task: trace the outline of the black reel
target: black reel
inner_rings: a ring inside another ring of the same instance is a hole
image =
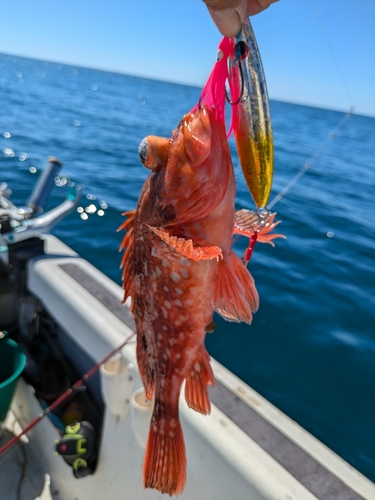
[[[93,473],[95,459],[97,454],[96,451],[96,433],[92,425],[89,422],[84,421],[74,423],[66,427],[65,432],[67,433],[59,440],[55,441],[55,453],[61,455],[64,459],[73,469],[73,473],[76,478],[84,477]]]

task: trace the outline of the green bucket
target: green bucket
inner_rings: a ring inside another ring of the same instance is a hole
[[[26,356],[17,344],[12,340],[8,338],[4,338],[6,333],[0,331],[0,422],[4,421],[10,406],[16,387],[17,382],[26,364]]]

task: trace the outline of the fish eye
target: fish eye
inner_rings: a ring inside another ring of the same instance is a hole
[[[223,51],[220,49],[219,48],[217,55],[217,62],[221,61],[223,57]]]
[[[146,162],[148,153],[148,144],[147,137],[143,139],[140,144],[138,150],[139,157],[142,164],[142,165],[146,166]]]
[[[151,170],[156,171],[164,165],[168,161],[168,157],[170,146],[170,139],[154,136],[148,136],[141,141],[138,149],[139,157],[142,165]]]

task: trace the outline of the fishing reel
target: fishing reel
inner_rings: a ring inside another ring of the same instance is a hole
[[[77,422],[67,426],[65,430],[66,434],[59,440],[55,440],[55,454],[60,455],[64,458],[65,462],[73,468],[73,473],[76,478],[81,478],[93,473],[95,461],[97,455],[96,448],[96,433],[92,425],[89,422],[84,421],[80,422]]]

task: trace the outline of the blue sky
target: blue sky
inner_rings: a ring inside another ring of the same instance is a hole
[[[201,0],[0,0],[0,52],[148,77],[199,86],[203,85],[211,69],[216,56],[216,49],[221,37]],[[315,0],[350,96],[348,97],[316,14],[312,0],[283,0],[251,19],[261,52],[271,98],[333,109],[346,110],[353,104],[357,113],[375,116],[375,0]]]

